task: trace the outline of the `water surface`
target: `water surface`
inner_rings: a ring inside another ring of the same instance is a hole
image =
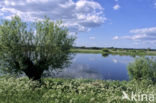
[[[72,60],[72,64],[67,68],[63,69],[61,73],[60,71],[55,77],[68,78],[82,78],[93,79],[110,80],[129,80],[129,77],[128,73],[127,66],[130,62],[134,61],[134,58],[132,56],[128,56],[110,55],[105,57],[100,54],[91,54],[81,53],[77,53]]]

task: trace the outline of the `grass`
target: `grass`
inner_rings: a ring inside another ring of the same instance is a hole
[[[115,51],[111,49],[107,49],[104,51],[102,49],[97,49],[99,50],[93,49],[71,49],[71,52],[76,53],[100,53],[105,54],[120,55],[133,55],[131,56],[139,55],[137,56],[148,55],[155,56],[156,55],[156,51],[148,51],[134,50],[118,50],[120,49],[115,50]],[[108,51],[106,52],[105,53],[106,50]]]
[[[109,81],[95,80],[75,79],[65,79],[49,78],[43,79],[42,85],[40,85],[40,83],[33,81],[28,80],[28,78],[24,77],[16,79],[17,78],[11,77],[0,77],[0,103],[138,103],[136,102],[131,102],[127,100],[122,100],[122,91],[124,91],[129,94],[131,94],[132,90],[134,93],[148,93],[152,94],[156,96],[156,85],[149,81],[135,81],[137,80],[129,81]],[[140,102],[143,103],[147,103],[145,100],[144,102]],[[153,103],[156,102],[155,100]]]
[[[98,50],[90,49],[71,49],[71,52],[78,53],[96,53],[94,54],[98,53],[102,53],[102,50]]]
[[[118,51],[109,50],[110,52],[110,54],[114,54],[125,55],[139,55],[137,56],[146,55],[156,55],[156,51],[146,51],[132,50],[116,50]]]

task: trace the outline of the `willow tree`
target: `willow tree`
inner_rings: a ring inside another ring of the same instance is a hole
[[[35,80],[39,80],[42,76],[42,75],[45,70],[63,68],[63,67],[68,65],[70,58],[70,48],[72,47],[74,40],[74,38],[68,35],[68,31],[67,28],[63,27],[61,23],[62,22],[53,22],[46,18],[42,21],[38,21],[32,24],[28,23],[22,21],[19,17],[16,16],[12,18],[12,20],[3,20],[0,26],[0,52],[1,68],[3,68],[3,71],[7,72],[14,74],[20,73],[24,73],[31,79]]]
[[[134,62],[129,63],[128,68],[128,72],[130,76],[130,79],[141,80],[149,80],[154,82],[155,84],[156,82],[156,60],[155,58],[145,57],[137,57]]]

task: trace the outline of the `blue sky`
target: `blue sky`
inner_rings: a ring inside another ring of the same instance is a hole
[[[77,37],[75,44],[77,46],[92,46],[105,47],[109,47],[113,46],[113,47],[136,48],[156,48],[156,0],[0,0],[0,19],[9,19],[15,15],[19,15],[24,21],[31,22],[37,19],[42,20],[46,14],[51,20],[63,20],[64,25],[68,27],[70,31],[70,35],[76,35]]]

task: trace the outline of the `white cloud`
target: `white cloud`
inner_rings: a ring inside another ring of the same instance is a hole
[[[64,23],[65,26],[69,27],[71,31],[86,31],[94,27],[99,26],[105,22],[107,20],[105,16],[104,15],[103,10],[104,10],[102,6],[97,2],[88,0],[79,0],[75,2],[72,0],[3,0],[5,1],[0,1],[0,9],[1,15],[3,14],[2,18],[6,18],[9,19],[13,16],[16,15],[20,16],[23,20],[27,21],[42,20],[44,16],[48,16],[51,20],[59,20],[61,19]]]
[[[111,60],[115,63],[118,63],[118,60],[116,59]]]
[[[156,6],[156,1],[154,4],[155,8]]]
[[[156,27],[150,27],[152,28],[148,28],[136,29],[130,30],[130,33],[134,35],[130,35],[118,37],[118,39],[127,39],[134,40],[136,42],[137,41],[146,42],[155,43],[156,41]]]
[[[136,29],[130,30],[131,33],[139,34],[138,33],[144,34],[148,33],[149,34],[153,33],[152,34],[154,33],[155,35],[156,31],[156,27],[150,27],[152,28],[148,28]]]
[[[67,33],[71,36],[75,36],[74,37],[76,36],[76,32],[71,32]]]
[[[113,40],[118,40],[119,38],[119,36],[115,36],[114,35]]]
[[[120,9],[120,5],[118,4],[117,4],[113,6],[113,9],[116,10]]]
[[[95,40],[95,37],[93,36],[88,38],[91,40]]]
[[[138,40],[156,40],[156,27],[150,27],[152,28],[148,28],[138,29],[130,30],[130,33],[134,34],[136,35],[134,35],[129,39]]]

